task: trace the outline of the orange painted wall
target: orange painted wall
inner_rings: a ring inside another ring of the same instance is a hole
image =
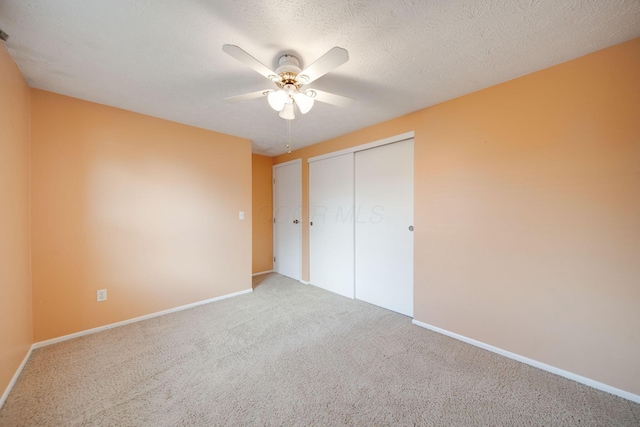
[[[29,88],[17,67],[0,41],[0,133],[0,397],[27,353],[32,342],[31,287],[30,267],[29,182],[30,176],[29,133],[29,120],[30,98]]]
[[[253,217],[252,230],[252,272],[257,273],[272,270],[273,266],[273,242],[272,217],[273,219],[272,172],[273,158],[256,154],[252,154],[252,213]]]
[[[31,93],[32,115],[32,199],[34,340],[40,341],[251,288],[251,141],[34,89]],[[108,301],[96,303],[96,290],[107,288]],[[245,221],[239,220],[238,211],[245,211]]]
[[[636,394],[640,392],[640,174],[640,39],[636,39],[502,84],[276,158],[275,164],[298,158],[303,158],[303,212],[308,216],[308,157],[415,130],[415,214],[414,307],[415,319],[551,365]],[[308,279],[308,227],[303,227],[304,279]]]

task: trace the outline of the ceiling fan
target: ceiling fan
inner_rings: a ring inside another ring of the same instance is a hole
[[[225,98],[224,102],[233,103],[267,96],[269,104],[283,119],[290,120],[295,119],[295,111],[294,106],[295,104],[303,115],[309,112],[314,104],[314,100],[342,107],[346,107],[352,103],[353,99],[314,89],[301,89],[304,85],[309,84],[348,61],[348,53],[344,48],[334,47],[305,69],[301,70],[298,59],[294,55],[284,54],[279,59],[279,67],[274,71],[269,68],[237,46],[226,44],[223,47],[223,51],[248,66],[273,82],[278,89],[267,89],[236,96]]]

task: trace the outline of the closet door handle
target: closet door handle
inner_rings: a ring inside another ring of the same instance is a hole
[[[414,229],[414,227],[413,226],[409,226],[408,230],[409,228],[409,231],[413,231]]]

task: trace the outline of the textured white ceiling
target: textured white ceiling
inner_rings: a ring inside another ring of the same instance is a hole
[[[222,98],[271,87],[272,83],[221,51],[223,43],[236,44],[264,63],[276,69],[278,57],[284,53],[295,53],[304,68],[335,45],[348,49],[351,61],[308,86],[354,98],[356,103],[344,109],[317,102],[311,112],[292,121],[292,137],[295,148],[319,142],[471,92],[640,36],[640,0],[396,0],[248,0],[180,0],[0,0],[0,27],[11,36],[6,45],[31,86],[103,104],[251,139],[254,152],[276,156],[286,150],[286,123],[268,105],[265,98],[232,105],[223,103]]]

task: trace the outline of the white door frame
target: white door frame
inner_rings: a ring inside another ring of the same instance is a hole
[[[298,243],[300,252],[299,279],[297,280],[302,281],[302,266],[303,262],[302,257],[302,224],[303,220],[302,209],[302,162],[301,157],[287,162],[277,164],[272,166],[272,199],[274,224],[275,224],[276,212],[277,207],[276,203],[275,178],[275,172],[277,168],[288,166],[294,164],[300,164],[300,174],[299,178],[300,186],[300,192],[299,196],[300,202],[300,222]],[[277,230],[272,226],[273,250],[274,255],[276,252],[277,237],[275,231]],[[272,270],[275,270],[275,266],[272,262]]]
[[[364,150],[398,142],[409,139],[414,138],[415,131],[410,131],[405,133],[393,136],[386,138],[363,144],[332,152],[312,157],[307,159],[308,163],[340,155],[349,153],[353,153]]]

